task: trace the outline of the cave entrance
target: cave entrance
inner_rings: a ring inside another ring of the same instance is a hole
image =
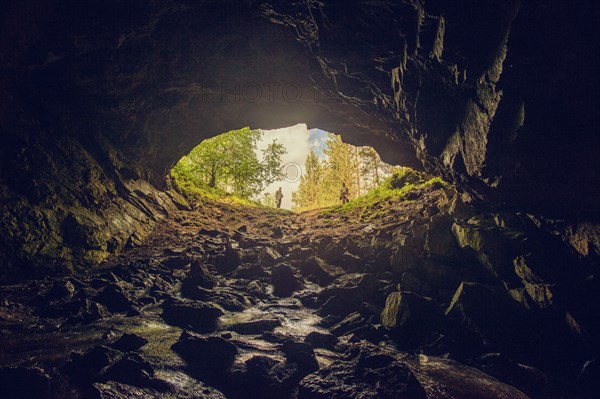
[[[396,166],[383,162],[375,149],[369,146],[356,146],[343,142],[341,136],[319,129],[309,129],[305,123],[287,127],[270,130],[244,128],[230,131],[204,140],[178,161],[169,173],[176,187],[189,197],[225,198],[248,205],[285,209],[298,212],[350,203],[382,185],[393,172]]]

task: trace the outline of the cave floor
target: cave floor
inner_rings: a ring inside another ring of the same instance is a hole
[[[428,228],[423,222],[445,214],[452,192],[441,187],[421,191],[419,199],[379,204],[374,211],[343,214],[319,210],[298,214],[264,209],[205,204],[192,211],[182,211],[159,223],[145,243],[124,253],[99,268],[67,277],[54,277],[0,287],[1,381],[26,381],[14,386],[14,397],[37,397],[161,398],[498,398],[557,397],[542,372],[498,355],[496,346],[470,342],[461,330],[453,336],[450,329],[426,323],[442,318],[456,288],[455,282],[435,288],[435,302],[419,296],[405,308],[397,309],[390,297],[399,290],[399,266],[390,265],[390,252],[405,263],[421,254],[400,254],[393,245]],[[434,289],[432,283],[416,282],[407,291]],[[393,317],[382,325],[382,312]]]

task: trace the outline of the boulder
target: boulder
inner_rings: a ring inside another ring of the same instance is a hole
[[[125,333],[118,339],[109,346],[112,348],[124,352],[136,351],[148,343],[148,340],[136,334],[130,333]]]
[[[190,270],[184,282],[188,279],[190,283],[209,289],[215,287],[216,283],[215,277],[211,273],[206,265],[197,261],[193,261],[190,266]]]
[[[99,344],[87,352],[83,354],[72,352],[70,361],[64,366],[64,370],[71,378],[74,383],[80,386],[85,387],[93,382],[99,381],[102,373],[106,368],[118,360],[122,354],[116,350]]]
[[[313,349],[311,345],[305,342],[292,341],[284,342],[281,348],[285,355],[288,362],[296,363],[298,372],[300,378],[313,372],[319,369],[319,366]]]
[[[265,268],[260,264],[255,263],[253,264],[245,264],[238,268],[235,272],[234,276],[237,278],[252,280],[255,280],[259,278],[267,276],[267,272]]]
[[[458,254],[458,247],[452,232],[452,227],[453,221],[446,215],[437,215],[432,217],[430,222],[427,226],[426,238],[424,248],[430,257],[439,258],[455,258]]]
[[[284,236],[284,233],[281,227],[279,226],[277,226],[273,228],[273,231],[271,236],[274,238],[280,238]]]
[[[513,261],[515,273],[521,280],[528,295],[537,306],[543,309],[549,308],[553,305],[554,297],[554,289],[556,282],[552,280],[544,280],[535,270],[543,269],[543,265],[536,265],[536,262],[531,255],[527,256],[518,256]]]
[[[501,345],[504,349],[517,350],[524,350],[528,345],[527,340],[533,345],[535,338],[533,334],[515,333],[521,331],[537,331],[536,327],[532,329],[534,321],[529,318],[523,309],[504,289],[472,282],[462,282],[458,288],[445,312],[448,317],[457,322],[469,331],[483,338]]]
[[[143,388],[149,388],[161,391],[165,391],[169,389],[170,385],[164,381],[154,377],[154,368],[137,353],[129,353],[107,368],[103,375],[104,379],[118,382]]]
[[[97,383],[93,384],[92,393],[93,397],[99,399],[128,399],[132,398],[141,399],[156,399],[157,396],[148,389],[141,388],[126,384],[121,383],[114,381],[108,381],[104,383]]]
[[[188,332],[184,331],[176,343],[170,347],[178,354],[193,368],[201,372],[212,374],[222,374],[232,365],[238,352],[237,347],[233,344],[220,337],[210,337],[204,338]]]
[[[68,300],[72,298],[76,291],[75,286],[69,281],[56,281],[46,295],[47,300],[53,301],[56,300],[64,300],[64,299]]]
[[[167,268],[170,269],[181,269],[190,264],[191,260],[188,256],[182,255],[178,256],[174,256],[163,259],[161,263]]]
[[[260,263],[264,266],[273,266],[282,260],[282,255],[275,249],[271,247],[266,246],[263,247],[258,256]]]
[[[336,361],[325,367],[307,376],[300,382],[298,399],[345,399],[350,398],[373,399],[426,399],[426,393],[424,389],[407,366],[403,363],[382,357],[378,359],[368,359],[372,361],[364,361],[360,365],[358,359],[350,361]]]
[[[397,274],[404,272],[413,268],[418,264],[419,256],[421,249],[416,246],[414,237],[402,234],[398,234],[394,239],[392,243],[392,248],[382,252],[380,256],[384,257],[389,255],[389,268],[384,267],[382,270],[389,270]],[[384,258],[380,261],[384,266]]]
[[[283,297],[289,296],[295,291],[300,288],[301,285],[290,266],[285,264],[279,264],[273,268],[271,275],[272,282],[274,287],[274,293],[276,296]]]
[[[126,294],[122,287],[116,283],[112,283],[106,287],[95,297],[95,301],[103,305],[112,313],[129,312],[136,309],[136,302]]]
[[[501,381],[517,388],[532,398],[557,399],[561,397],[557,390],[557,387],[553,385],[548,377],[541,371],[533,367],[521,364],[500,353],[487,353],[472,360],[469,365],[476,368]]]
[[[510,240],[493,221],[483,218],[472,218],[466,223],[454,223],[452,226],[452,231],[460,248],[465,252],[472,254],[494,276],[509,283],[512,287],[520,282],[514,271],[513,259],[521,253],[520,244],[517,240]]]
[[[313,277],[314,281],[323,286],[327,285],[333,281],[337,277],[344,274],[344,270],[340,268],[329,265],[326,261],[318,257],[314,256],[308,259],[304,262],[300,263],[299,267],[301,275],[308,277]]]
[[[260,392],[260,397],[267,399],[288,398],[292,389],[296,372],[296,368],[270,357],[258,355],[252,357],[245,362],[245,372],[241,378],[242,382],[241,387],[245,390],[246,394],[250,392]]]
[[[167,300],[163,304],[163,310],[162,317],[167,323],[184,328],[189,328],[199,332],[203,332],[214,331],[217,326],[217,319],[224,314],[220,309],[210,304],[197,301],[180,301],[172,298]]]
[[[228,327],[229,330],[234,331],[241,334],[260,334],[266,331],[271,331],[275,328],[281,325],[281,320],[275,317],[273,318],[268,318],[249,321],[237,323],[232,325]]]
[[[304,341],[309,344],[314,348],[323,348],[333,350],[338,343],[339,342],[338,338],[334,335],[330,333],[324,333],[316,331],[312,331],[305,337]]]
[[[241,262],[241,257],[238,250],[237,246],[232,243],[228,243],[225,248],[223,252],[216,256],[215,261],[215,267],[220,273],[225,274],[231,272],[235,270],[240,266]]]
[[[442,312],[430,298],[421,296],[411,292],[394,292],[388,295],[386,302],[385,307],[381,314],[381,324],[388,329],[394,338],[402,342],[403,344],[412,345],[416,343],[421,343],[431,337],[435,331],[445,331],[445,321]]]

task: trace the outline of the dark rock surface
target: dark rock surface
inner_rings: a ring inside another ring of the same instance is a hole
[[[375,145],[384,159],[426,169],[458,184],[465,197],[481,198],[508,209],[568,218],[570,229],[598,221],[600,156],[595,111],[598,107],[599,67],[597,32],[593,17],[599,14],[597,1],[542,3],[514,0],[481,4],[469,0],[447,3],[435,0],[417,1],[347,2],[344,6],[332,1],[300,3],[250,1],[196,2],[176,1],[123,3],[111,0],[100,5],[76,4],[65,0],[29,1],[26,8],[15,4],[4,9],[0,52],[4,72],[0,80],[1,177],[0,182],[0,272],[3,278],[17,279],[97,265],[111,255],[141,243],[158,221],[189,205],[168,187],[165,171],[202,139],[241,126],[276,128],[301,123],[341,133],[349,143]]]
[[[255,398],[258,392],[264,398],[431,397],[490,399],[518,399],[550,397],[594,397],[598,341],[597,318],[598,291],[593,276],[593,265],[549,224],[522,214],[482,213],[465,212],[469,219],[459,217],[450,198],[458,193],[448,187],[431,187],[416,194],[416,199],[381,204],[379,217],[365,221],[359,215],[334,213],[325,219],[319,212],[273,215],[261,208],[227,208],[204,202],[202,211],[180,211],[175,218],[161,221],[146,243],[98,269],[74,273],[70,278],[56,277],[0,286],[0,377],[25,381],[16,393],[47,389],[51,397]],[[362,253],[360,272],[339,271],[333,260],[347,253]],[[239,225],[250,225],[244,234],[252,246],[238,249],[231,237]],[[235,270],[223,267],[219,258],[229,249],[239,252]],[[285,243],[272,237],[272,225],[283,226]],[[248,222],[265,217],[271,221],[259,227]],[[314,278],[324,270],[336,270],[324,280]],[[215,220],[221,220],[222,226],[215,230]]]

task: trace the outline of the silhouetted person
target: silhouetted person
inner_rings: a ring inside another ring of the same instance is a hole
[[[340,199],[344,205],[346,203],[349,201],[349,191],[345,184],[345,182],[343,182],[340,194]]]
[[[281,207],[282,197],[283,199],[282,189],[283,188],[279,187],[275,194],[276,204],[277,208],[279,208]]]

